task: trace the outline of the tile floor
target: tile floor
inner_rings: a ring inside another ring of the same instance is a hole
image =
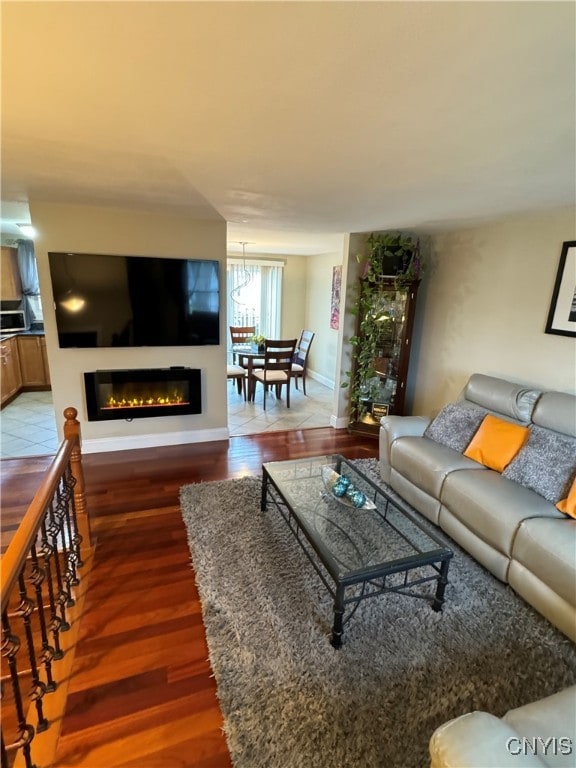
[[[0,458],[11,458],[55,454],[59,445],[51,391],[22,393],[0,412]]]
[[[330,426],[330,418],[333,412],[334,391],[308,376],[306,385],[308,394],[304,397],[301,380],[297,391],[293,382],[291,386],[290,408],[286,408],[285,395],[285,387],[282,388],[282,397],[277,401],[273,392],[268,394],[266,400],[266,411],[263,410],[263,386],[257,383],[255,402],[245,402],[243,396],[238,394],[234,381],[228,381],[228,423],[231,436],[253,434],[268,431],[291,430],[326,426]]]
[[[289,430],[329,426],[334,394],[333,390],[308,377],[307,384],[307,396],[303,395],[301,381],[298,390],[291,386],[291,407],[287,410],[285,402],[285,389],[281,400],[277,400],[272,392],[267,397],[267,410],[263,410],[262,386],[258,384],[255,402],[246,402],[238,393],[234,382],[228,382],[228,416],[230,435],[237,436],[276,430]],[[11,458],[55,454],[59,445],[51,391],[23,393],[0,412],[0,458]]]

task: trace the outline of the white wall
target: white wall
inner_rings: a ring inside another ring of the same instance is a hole
[[[458,395],[471,373],[478,372],[506,378],[520,383],[569,392],[576,392],[576,342],[574,338],[548,334],[544,332],[563,242],[576,239],[576,225],[574,209],[564,209],[541,214],[510,218],[457,232],[436,235],[431,238],[431,262],[420,292],[412,372],[415,377],[414,413],[432,415]]]
[[[222,439],[228,437],[225,374],[227,334],[225,311],[225,294],[226,224],[222,219],[195,221],[189,214],[169,215],[160,211],[140,211],[88,206],[43,203],[30,200],[31,217],[39,234],[35,244],[46,334],[47,348],[57,422],[60,430],[62,420],[59,416],[68,405],[77,408],[82,425],[83,448],[85,452]],[[84,349],[60,349],[58,345],[48,260],[48,251],[141,255],[214,259],[221,262],[221,342],[219,346],[187,347]],[[201,368],[202,374],[202,414],[195,415],[98,422],[87,421],[82,373],[102,369],[168,367],[173,365]]]

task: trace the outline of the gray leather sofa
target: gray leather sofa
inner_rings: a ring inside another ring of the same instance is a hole
[[[539,767],[572,768],[576,765],[576,686],[572,686],[558,693],[509,711],[501,719],[487,712],[476,711],[463,715],[440,726],[433,734],[430,743],[431,768],[535,768]]]
[[[576,397],[565,393],[541,391],[489,376],[474,374],[470,378],[452,412],[447,408],[433,420],[415,416],[388,416],[380,421],[380,470],[382,479],[425,517],[438,526],[498,578],[506,583],[571,639],[576,641],[576,521],[558,511],[553,500],[565,493],[576,471]],[[513,423],[531,426],[530,439],[510,465],[501,474],[463,455],[463,451],[486,412]]]

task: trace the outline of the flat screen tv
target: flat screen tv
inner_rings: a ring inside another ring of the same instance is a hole
[[[60,347],[117,347],[218,345],[220,341],[220,304],[219,261],[205,260],[95,254],[50,252],[48,256],[55,306],[57,328]]]

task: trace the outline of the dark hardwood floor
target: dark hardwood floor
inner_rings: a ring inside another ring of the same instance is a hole
[[[69,690],[68,704],[57,751],[57,768],[226,768],[230,764],[214,682],[209,663],[198,595],[179,506],[179,488],[189,483],[259,475],[264,461],[338,453],[354,459],[378,456],[378,440],[329,428],[262,434],[209,443],[88,455],[84,457],[87,502],[96,547]],[[34,494],[47,463],[46,459],[12,459],[2,461],[2,493],[3,547]]]

